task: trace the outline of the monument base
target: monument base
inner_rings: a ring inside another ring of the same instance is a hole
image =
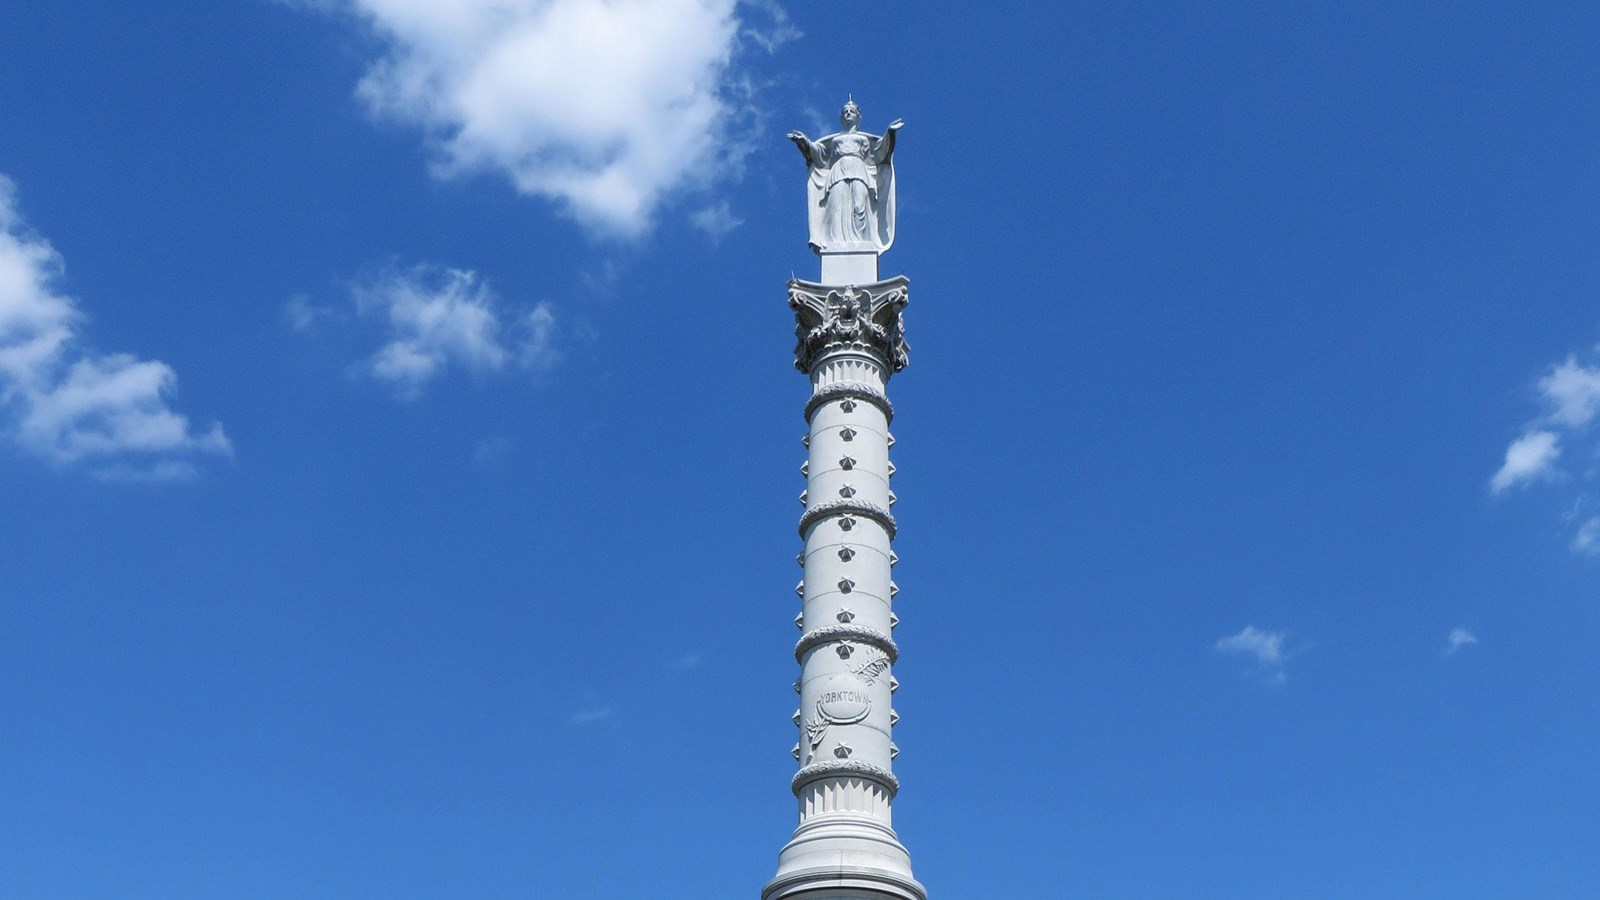
[[[821,259],[821,274],[820,283],[829,286],[844,286],[873,284],[878,281],[878,253],[868,245],[865,250],[824,250],[819,252]]]

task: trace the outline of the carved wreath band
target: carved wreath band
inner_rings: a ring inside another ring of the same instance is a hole
[[[806,766],[798,770],[791,783],[792,791],[798,797],[805,786],[812,782],[831,777],[848,777],[852,776],[868,778],[881,784],[892,799],[899,789],[899,781],[891,771],[883,767],[859,760],[817,762]]]
[[[848,514],[855,515],[875,521],[883,527],[891,540],[895,537],[897,528],[895,520],[888,510],[871,503],[850,499],[825,501],[808,508],[799,520],[798,529],[800,536],[804,538],[808,529],[817,522],[830,516]]]
[[[893,407],[887,397],[869,385],[861,382],[840,382],[819,388],[807,403],[804,412],[805,420],[809,423],[816,410],[827,403],[846,398],[854,398],[875,406],[883,412],[887,423],[893,420]]]
[[[890,636],[870,627],[853,624],[840,624],[823,626],[803,634],[796,644],[795,651],[796,660],[803,663],[805,654],[820,645],[837,641],[852,641],[876,647],[887,656],[891,664],[898,659],[898,647]]]

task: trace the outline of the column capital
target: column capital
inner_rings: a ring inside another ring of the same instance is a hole
[[[909,299],[909,280],[902,275],[890,279],[862,285],[831,286],[795,279],[789,282],[789,304],[796,314],[795,367],[802,372],[810,373],[818,361],[831,354],[850,351],[869,354],[883,364],[887,372],[900,372],[909,362],[902,312]]]

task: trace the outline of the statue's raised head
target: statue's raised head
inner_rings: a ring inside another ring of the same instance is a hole
[[[847,127],[854,125],[859,125],[861,118],[861,113],[859,108],[852,99],[847,99],[847,101],[841,109],[840,118],[841,123]]]

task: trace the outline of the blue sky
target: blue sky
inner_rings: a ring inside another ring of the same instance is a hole
[[[134,4],[11,3],[0,19],[0,892],[8,897],[755,897],[793,824],[790,693],[803,379],[793,372],[784,280],[817,271],[805,246],[802,162],[782,133],[823,130],[852,91],[872,132],[900,116],[898,237],[883,270],[911,277],[911,367],[894,381],[901,642],[897,828],[936,897],[1597,897],[1600,574],[1600,12],[1582,3],[812,4],[702,0],[151,2]]]

